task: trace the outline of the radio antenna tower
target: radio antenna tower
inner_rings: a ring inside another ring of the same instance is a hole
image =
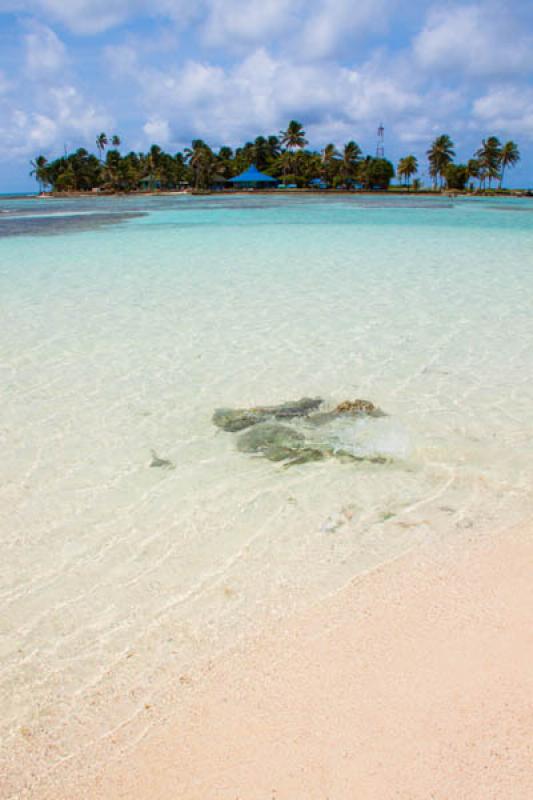
[[[384,135],[384,127],[381,123],[377,132],[377,137],[376,158],[381,159],[385,158]]]

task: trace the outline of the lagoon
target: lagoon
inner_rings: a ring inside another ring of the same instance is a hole
[[[2,387],[0,487],[1,735],[9,798],[117,728],[136,723],[168,684],[257,628],[265,618],[279,618],[330,595],[349,581],[422,544],[443,541],[458,550],[474,537],[529,519],[533,508],[531,442],[533,426],[533,204],[532,200],[369,196],[249,196],[0,200],[0,374]],[[321,396],[327,409],[354,397],[371,401],[388,413],[384,420],[363,420],[354,436],[357,447],[384,458],[385,463],[328,460],[290,467],[240,452],[233,437],[211,424],[214,409],[279,403],[305,396]],[[175,469],[151,468],[152,450]]]

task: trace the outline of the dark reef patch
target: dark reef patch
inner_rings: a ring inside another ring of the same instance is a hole
[[[16,236],[48,236],[91,231],[119,224],[132,219],[146,216],[141,212],[99,213],[48,214],[22,213],[11,214],[9,213],[0,215],[0,238],[4,238]]]
[[[289,401],[280,405],[233,409],[223,408],[215,410],[212,420],[216,426],[227,432],[240,434],[237,438],[237,448],[241,452],[263,457],[274,462],[282,462],[285,467],[336,457],[343,462],[356,462],[367,461],[377,465],[387,463],[390,459],[377,453],[360,455],[356,452],[351,453],[340,445],[338,436],[347,430],[356,433],[358,421],[362,418],[377,418],[386,416],[383,411],[368,401],[359,399],[343,402],[330,411],[318,411],[323,402],[322,398],[303,398],[296,401]]]

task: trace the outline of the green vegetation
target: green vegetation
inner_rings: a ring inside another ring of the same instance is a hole
[[[337,188],[387,189],[394,174],[394,167],[388,160],[364,157],[358,144],[353,141],[348,142],[340,154],[334,145],[327,145],[322,154],[308,149],[303,126],[293,119],[280,135],[260,136],[236,149],[224,146],[216,152],[203,140],[194,140],[189,148],[175,154],[165,153],[158,145],[153,145],[147,153],[119,153],[120,141],[118,136],[112,136],[110,150],[108,136],[102,132],[95,139],[98,157],[83,148],[50,162],[42,155],[31,162],[32,170],[41,190],[49,188],[56,192],[101,190],[115,192],[170,190],[186,186],[201,191],[224,186],[226,182],[253,164],[260,170],[278,179],[282,184],[306,187],[317,178],[329,186]]]
[[[434,190],[437,186],[451,190],[464,191],[468,183],[473,189],[472,179],[479,179],[479,189],[486,190],[488,180],[488,189],[492,189],[492,180],[499,179],[499,189],[502,188],[503,178],[506,167],[511,167],[516,165],[520,159],[520,154],[517,146],[514,142],[509,141],[503,145],[495,135],[482,140],[482,144],[475,154],[466,164],[456,164],[452,161],[455,155],[454,144],[448,135],[440,135],[433,142],[427,153],[429,168],[429,173],[433,180]],[[399,165],[398,172],[400,171],[400,165],[407,160],[402,158]]]
[[[103,132],[96,137],[97,156],[82,148],[49,162],[42,154],[31,161],[32,173],[42,191],[49,188],[56,192],[84,192],[97,191],[122,192],[172,190],[187,186],[201,192],[224,187],[227,182],[253,164],[260,170],[278,179],[281,184],[305,188],[319,181],[324,186],[336,189],[387,190],[394,175],[394,168],[390,161],[364,154],[356,141],[348,141],[340,151],[333,142],[326,145],[322,152],[310,151],[302,124],[293,119],[279,135],[260,136],[236,149],[224,146],[215,151],[204,140],[196,139],[182,152],[169,154],[154,144],[147,153],[130,152],[122,156],[120,150],[121,140],[116,134],[110,138]],[[488,137],[467,165],[454,164],[454,144],[448,135],[444,134],[435,139],[427,153],[430,174],[434,189],[463,190],[471,179],[478,178],[481,188],[492,187],[492,181],[498,178],[501,189],[505,170],[514,166],[521,157],[514,141],[502,145],[496,137]],[[407,155],[398,162],[397,175],[402,185],[418,191],[421,187],[420,178],[411,179],[418,173],[418,161],[414,155]]]
[[[446,184],[446,189],[451,190],[464,191],[465,189],[468,177],[468,171],[466,166],[461,164],[448,163],[444,169],[443,174]]]
[[[508,167],[512,167],[516,165],[520,159],[520,154],[517,145],[512,141],[507,141],[501,148],[499,156],[499,165],[501,169],[499,179],[499,187],[501,190],[505,169]]]
[[[414,155],[410,155],[400,159],[397,169],[397,175],[400,180],[404,180],[409,190],[411,177],[418,172],[418,161]]]
[[[453,142],[447,134],[443,134],[436,138],[429,149],[426,154],[428,159],[429,167],[429,173],[433,180],[433,185],[436,190],[438,179],[442,189],[444,178],[444,174],[447,167],[452,162],[455,155]]]

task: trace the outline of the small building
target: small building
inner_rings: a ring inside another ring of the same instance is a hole
[[[139,182],[139,186],[141,191],[159,191],[161,188],[161,181],[150,174],[150,175],[143,177]]]
[[[267,189],[277,187],[278,183],[277,179],[259,171],[253,163],[249,168],[239,175],[231,178],[227,181],[235,188],[250,189]]]
[[[226,182],[226,178],[222,175],[216,174],[210,180],[210,189],[213,191],[222,191],[225,187]]]
[[[313,178],[309,183],[310,188],[317,190],[324,190],[328,188],[328,185],[326,181],[325,181],[321,178]]]
[[[363,184],[363,183],[356,179],[355,179],[350,178],[346,180],[346,188],[352,191],[356,191],[364,189]]]

